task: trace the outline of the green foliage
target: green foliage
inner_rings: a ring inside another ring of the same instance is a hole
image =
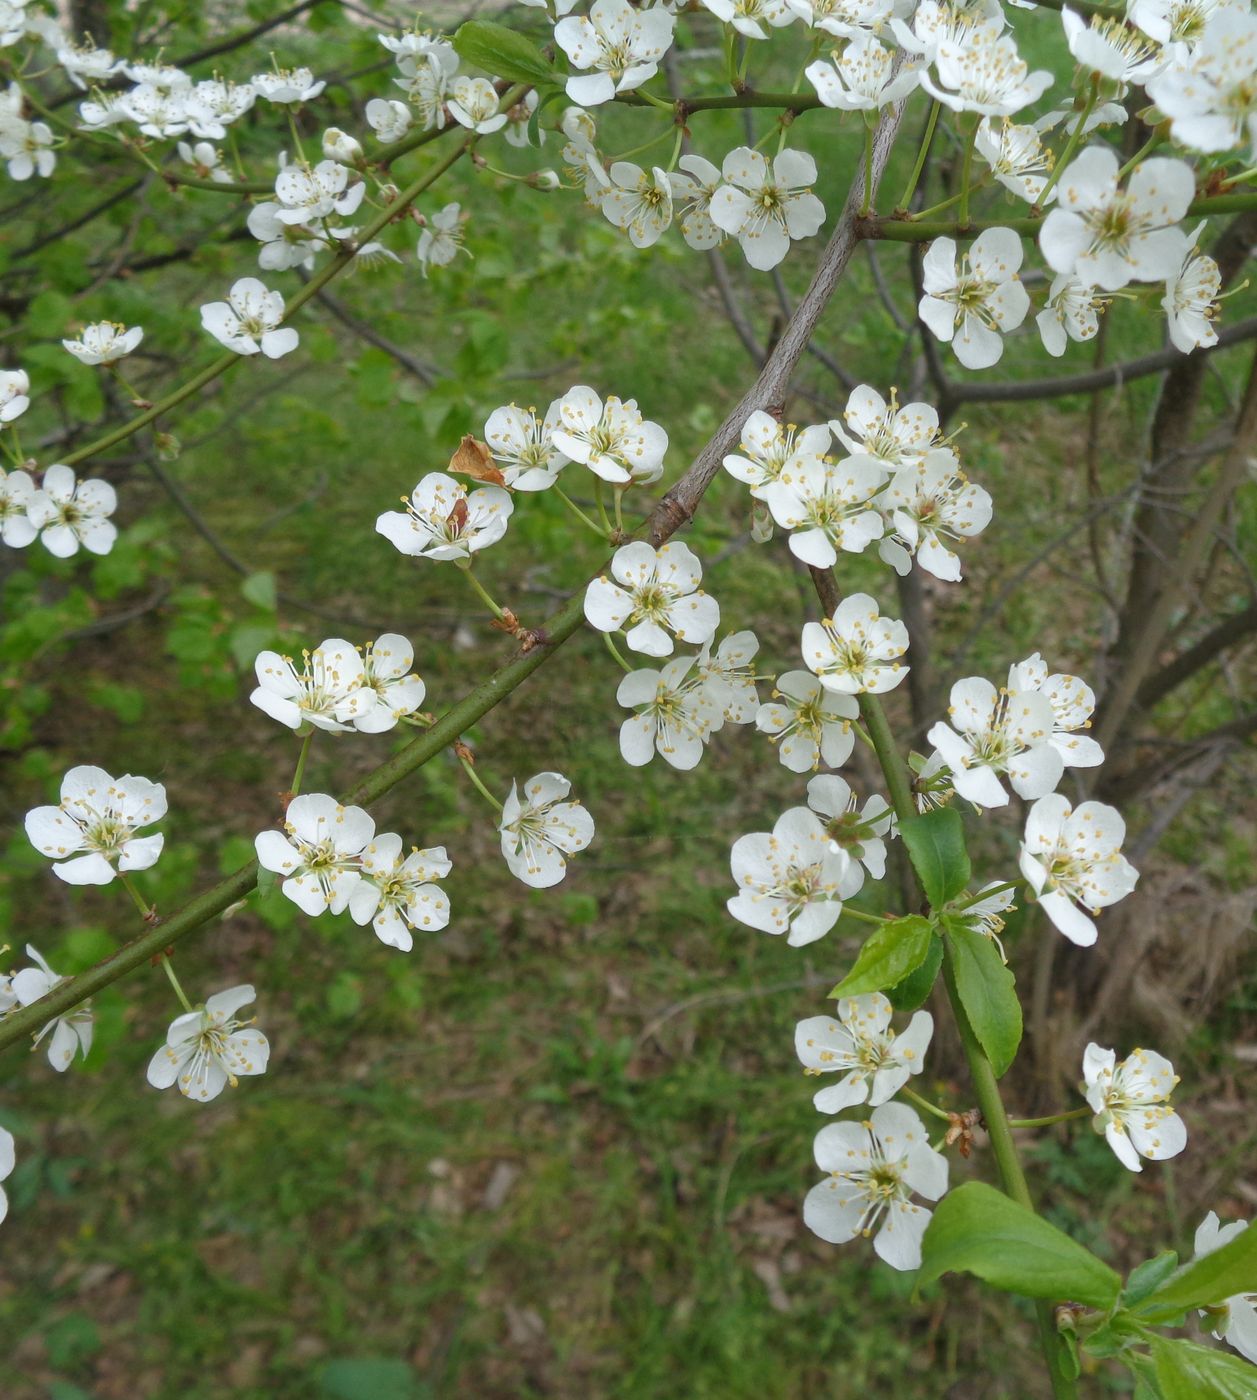
[[[985,1183],[969,1182],[949,1192],[935,1209],[923,1240],[923,1261],[918,1283],[923,1286],[949,1272],[970,1272],[998,1289],[1028,1297],[1055,1300],[1070,1299],[1104,1309],[1116,1304],[1122,1283],[1115,1271],[1043,1218]]]
[[[1013,973],[1003,960],[993,939],[969,927],[958,917],[942,916],[956,987],[968,1021],[997,1076],[1002,1076],[1014,1061],[1022,1034],[1022,1011]]]
[[[1153,1336],[1149,1341],[1149,1352],[1147,1357],[1134,1353],[1125,1358],[1132,1369],[1160,1400],[1246,1400],[1252,1400],[1257,1391],[1253,1364],[1230,1353],[1205,1347],[1181,1339]]]
[[[945,807],[900,820],[899,829],[923,889],[932,908],[938,911],[964,890],[970,878],[970,865],[965,843],[962,818],[953,807]]]
[[[1170,1275],[1134,1308],[1135,1315],[1148,1322],[1168,1322],[1190,1308],[1219,1303],[1237,1294],[1257,1291],[1257,1230],[1250,1226],[1220,1248],[1186,1264]]]
[[[896,986],[925,962],[930,953],[935,937],[930,921],[914,915],[884,923],[867,939],[852,969],[828,994],[832,997],[854,996]]]
[[[554,69],[537,47],[517,31],[493,22],[473,20],[466,22],[458,28],[453,39],[454,48],[461,58],[493,75],[519,82],[538,84],[554,83],[557,76]]]
[[[935,936],[930,942],[925,958],[917,968],[900,982],[884,990],[895,1009],[904,1012],[914,1011],[924,1005],[935,985],[943,956],[943,943],[941,938]]]

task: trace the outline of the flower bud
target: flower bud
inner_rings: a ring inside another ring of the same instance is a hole
[[[531,187],[541,190],[552,191],[561,188],[561,182],[557,173],[552,168],[547,168],[540,171],[535,172],[528,177],[527,182]]]
[[[341,130],[335,127],[326,129],[322,141],[322,149],[325,157],[347,164],[357,164],[363,156],[363,148],[357,140]]]

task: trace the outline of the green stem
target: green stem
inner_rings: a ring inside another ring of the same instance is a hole
[[[905,1085],[899,1092],[899,1095],[906,1098],[919,1107],[935,1117],[950,1123],[952,1115],[946,1111],[939,1108]]]
[[[872,914],[844,905],[842,912],[844,917],[850,917],[863,922],[880,925],[891,921],[887,917]]]
[[[609,633],[602,633],[603,639],[608,650],[623,670],[627,673],[631,673],[634,669],[618,649]]]
[[[118,871],[118,878],[132,899],[143,919],[147,922],[152,912],[151,906],[145,901],[132,881],[125,872]]]
[[[1162,144],[1163,138],[1159,132],[1154,130],[1150,138],[1119,170],[1115,178],[1119,182],[1125,178],[1133,169],[1155,149]]]
[[[1093,78],[1086,102],[1070,135],[1036,203],[1044,208],[1048,194],[1052,191],[1064,170],[1070,161],[1082,138],[1085,125],[1097,102],[1099,89],[1098,78]]]
[[[472,783],[482,796],[501,814],[504,805],[494,797],[477,773],[471,761],[460,755],[459,761]]]
[[[185,1012],[192,1012],[193,1008],[173,968],[170,958],[166,956],[160,956],[160,961],[173,988]]]
[[[290,792],[294,798],[300,794],[307,758],[315,731],[312,727],[305,736],[302,742],[296,767],[290,788]]]
[[[1051,1126],[1062,1122],[1079,1119],[1094,1114],[1089,1105],[1081,1108],[1044,1117],[1028,1119],[1008,1119],[1009,1127],[1015,1129],[1027,1129]]]
[[[550,488],[565,504],[586,526],[603,539],[607,539],[607,532],[576,505],[574,501],[556,483]]]
[[[1014,889],[1019,887],[1021,881],[1011,881],[997,885],[990,889],[981,891],[963,903],[953,907],[953,912],[961,912],[984,900]]]
[[[474,574],[469,564],[468,566],[460,570],[465,576],[475,592],[492,612],[496,618],[501,619],[504,615],[504,610],[499,606]]]
[[[936,99],[931,106],[921,144],[912,170],[900,200],[896,208],[902,210],[908,210],[923,171],[928,152],[936,130],[941,105]]]

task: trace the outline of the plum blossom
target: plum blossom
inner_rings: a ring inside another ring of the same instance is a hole
[[[299,339],[296,329],[280,326],[284,313],[284,300],[280,293],[268,290],[257,278],[241,278],[234,283],[225,302],[210,303],[201,307],[202,326],[228,349],[243,355],[265,354],[268,358],[276,359],[296,349]]]
[[[1228,151],[1240,147],[1246,140],[1257,149],[1257,92],[1251,76],[1257,71],[1257,15],[1245,4],[1220,8],[1208,20],[1201,36],[1188,55],[1176,54],[1173,63],[1147,82],[1148,96],[1169,119],[1172,138],[1185,148],[1208,153]]]
[[[1008,228],[985,229],[958,262],[955,240],[944,236],[933,241],[923,261],[924,293],[917,308],[920,318],[940,341],[951,343],[959,363],[970,369],[987,369],[1001,358],[1003,349],[1002,334],[1021,326],[1031,302],[1017,275],[1024,255],[1020,238]]]
[[[679,157],[679,169],[669,175],[674,205],[679,207],[677,222],[687,246],[701,251],[716,247],[724,241],[726,233],[711,220],[710,209],[711,200],[722,179],[719,169],[703,157],[691,153]]]
[[[682,641],[699,644],[710,640],[719,624],[719,604],[699,588],[702,573],[700,561],[684,543],[673,540],[657,550],[644,541],[634,541],[618,549],[609,566],[616,583],[604,575],[591,580],[586,591],[584,606],[586,619],[599,631],[610,632],[627,626],[626,643],[630,649],[657,658],[673,653],[672,634]]]
[[[293,105],[312,100],[320,95],[326,86],[324,81],[315,81],[309,68],[299,67],[291,70],[279,69],[254,75],[250,80],[250,84],[257,94],[276,105]]]
[[[77,481],[71,468],[62,464],[52,464],[44,472],[40,488],[30,498],[27,508],[30,520],[41,532],[41,543],[56,557],[72,557],[81,547],[92,553],[102,555],[109,553],[117,538],[117,529],[108,518],[116,510],[117,498],[114,489],[108,482],[96,478]]]
[[[1034,126],[1016,123],[1004,118],[997,127],[991,117],[984,117],[978,127],[975,139],[975,151],[988,165],[997,182],[1020,198],[1031,204],[1038,203],[1047,179],[1051,158]],[[1054,188],[1048,195],[1048,203],[1057,198]]]
[[[34,1038],[33,1048],[48,1038],[46,1054],[51,1067],[59,1073],[69,1068],[78,1052],[86,1059],[92,1045],[94,1030],[93,1016],[88,1003],[82,1003],[63,1015],[54,1017],[43,1026]],[[18,1006],[26,1007],[36,1003],[67,979],[53,971],[47,961],[33,945],[27,943],[26,952],[36,965],[17,971],[10,980],[10,988]]]
[[[1016,889],[1004,887],[1007,882],[993,881],[982,887],[975,896],[964,890],[949,906],[946,911],[949,921],[959,923],[992,940],[999,951],[1002,960],[1007,964],[1007,958],[999,937],[1005,926],[1004,914],[1014,907]]]
[[[349,185],[353,172],[336,160],[326,159],[312,168],[300,165],[289,165],[279,172],[275,184],[276,198],[280,206],[275,212],[275,218],[281,223],[291,225],[306,224],[335,215],[347,217],[356,212],[366,193],[366,183],[360,180]]]
[[[748,38],[759,40],[767,40],[768,34],[765,25],[775,28],[782,27],[792,22],[795,16],[784,0],[701,0],[703,6],[724,23],[731,25],[734,30]]]
[[[253,1021],[239,1021],[235,1013],[257,999],[253,986],[245,984],[211,995],[203,1006],[177,1017],[170,1025],[165,1042],[152,1057],[147,1072],[148,1083],[159,1090],[176,1084],[184,1097],[203,1103],[215,1099],[227,1085],[236,1088],[240,1077],[262,1075],[267,1067],[270,1048],[266,1036],[252,1028]]]
[[[727,901],[728,912],[738,921],[771,935],[787,934],[789,946],[804,946],[824,936],[840,918],[843,899],[858,891],[862,878],[845,853],[833,852],[820,819],[805,807],[795,807],[778,818],[771,833],[757,832],[740,837],[731,848],[731,870],[739,892]]]
[[[447,104],[450,113],[458,123],[480,134],[492,134],[506,125],[508,118],[506,113],[499,112],[498,96],[492,84],[485,78],[458,77],[450,85]]]
[[[6,1180],[11,1174],[15,1165],[15,1143],[12,1134],[4,1128],[0,1128],[0,1182]],[[8,1209],[8,1201],[7,1194],[0,1185],[0,1223],[7,1217]]]
[[[281,891],[309,916],[316,916],[329,909],[334,915],[343,912],[362,876],[362,857],[375,836],[375,821],[359,806],[343,806],[327,794],[312,794],[295,797],[288,806],[283,833],[272,829],[258,834],[254,846],[262,868],[284,876]]]
[[[1160,44],[1177,46],[1168,57],[1185,48],[1191,53],[1206,31],[1209,20],[1224,9],[1246,11],[1246,0],[1127,0],[1127,19]]]
[[[405,554],[442,561],[469,561],[472,554],[488,547],[504,536],[513,507],[510,494],[498,486],[485,486],[469,493],[463,485],[444,473],[429,473],[419,481],[409,498],[403,498],[407,512],[385,512],[377,518],[375,529]]]
[[[896,1035],[891,1028],[893,1006],[882,992],[838,999],[836,1019],[828,1015],[807,1018],[796,1024],[795,1049],[808,1074],[843,1073],[842,1080],[816,1092],[813,1105],[821,1112],[835,1113],[866,1102],[873,1108],[889,1101],[913,1076],[922,1072],[933,1029],[933,1017],[922,1009],[913,1015],[906,1029]]]
[[[862,865],[872,879],[884,879],[886,867],[886,846],[884,838],[893,826],[893,813],[887,801],[879,794],[870,795],[861,810],[846,780],[835,774],[820,774],[808,782],[808,806],[822,818],[831,849],[845,853],[854,864]]]
[[[752,497],[763,500],[768,487],[785,473],[795,474],[808,464],[822,465],[831,443],[830,429],[824,425],[814,425],[801,430],[794,425],[783,425],[764,410],[755,410],[747,419],[742,430],[739,454],[728,454],[723,459],[723,466],[736,479],[749,485]]]
[[[313,269],[316,251],[326,245],[326,239],[304,226],[284,222],[279,217],[281,206],[273,201],[266,201],[252,206],[246,220],[249,233],[262,244],[258,258],[259,266],[264,270],[287,270],[297,267]]]
[[[222,141],[226,135],[226,128],[252,109],[257,93],[251,83],[236,83],[219,79],[199,81],[185,99],[184,108],[191,133],[199,137]]]
[[[899,659],[908,648],[908,631],[901,621],[880,617],[877,601],[868,594],[852,594],[835,609],[834,618],[804,625],[802,637],[803,661],[828,690],[844,694],[881,693],[897,687],[909,672]]]
[[[805,563],[817,568],[830,568],[837,562],[839,550],[858,554],[884,533],[884,521],[873,503],[885,480],[885,472],[877,460],[860,455],[835,463],[827,459],[808,459],[783,469],[778,478],[763,487],[763,498],[778,525],[792,532],[788,541],[792,553]]]
[[[535,888],[548,888],[560,882],[566,874],[566,858],[586,848],[594,837],[594,822],[587,810],[578,802],[566,800],[571,788],[570,781],[558,772],[542,772],[529,779],[521,791],[514,781],[502,810],[499,826],[502,853],[511,872],[525,884]]]
[[[817,178],[816,164],[810,154],[786,148],[779,152],[771,164],[763,154],[744,146],[736,148],[725,157],[722,167],[723,184],[712,195],[708,211],[713,224],[738,240],[750,266],[758,270],[770,270],[784,260],[791,241],[815,235],[826,217],[823,205],[811,189]]]
[[[187,111],[186,90],[182,88],[173,89],[150,82],[140,82],[120,99],[118,106],[123,115],[137,124],[141,133],[159,139],[170,139],[183,134],[191,128]]]
[[[1048,742],[1059,752],[1065,767],[1096,767],[1104,761],[1103,750],[1095,740],[1077,731],[1089,728],[1096,701],[1093,690],[1078,677],[1063,673],[1051,673],[1038,652],[1011,666],[1008,675],[1009,690],[1039,692],[1047,698],[1053,709],[1053,726]]]
[[[33,480],[27,472],[19,469],[6,472],[0,467],[0,541],[10,548],[24,548],[36,539],[38,531],[29,515],[29,506],[36,493]]]
[[[553,433],[560,425],[559,400],[553,400],[541,420],[534,409],[521,409],[512,404],[494,410],[484,426],[485,441],[509,488],[516,491],[530,492],[543,490],[552,485],[569,459],[554,446]]]
[[[427,276],[429,266],[445,266],[453,262],[464,241],[465,236],[464,221],[459,203],[452,201],[427,219],[427,226],[421,231],[416,249],[416,253],[423,276]]]
[[[1200,1310],[1215,1338],[1226,1342],[1248,1360],[1257,1366],[1257,1289],[1226,1298],[1222,1303]],[[1221,1226],[1217,1212],[1210,1211],[1195,1231],[1194,1254],[1197,1259],[1209,1254],[1229,1243],[1250,1227],[1246,1221],[1235,1221]]]
[[[1063,794],[1051,793],[1037,800],[1029,810],[1020,855],[1020,868],[1046,914],[1059,931],[1080,947],[1095,943],[1098,931],[1090,915],[1119,901],[1134,889],[1139,874],[1119,852],[1125,833],[1125,823],[1116,809],[1097,802],[1084,802],[1074,809]]]
[[[977,25],[955,36],[941,37],[933,56],[937,82],[925,70],[919,79],[924,90],[953,111],[978,113],[984,116],[1011,116],[1036,101],[1052,82],[1052,75],[1046,70],[1031,72],[1018,53],[1014,39],[1008,34],[997,35],[988,27]]]
[[[414,658],[413,647],[408,639],[398,634],[383,634],[362,650],[362,688],[367,708],[353,715],[352,726],[361,733],[380,733],[393,729],[401,717],[414,713],[422,703],[426,693],[426,686],[421,678],[410,670]]]
[[[637,768],[649,763],[656,752],[673,767],[684,771],[696,767],[711,734],[723,719],[709,688],[700,677],[691,676],[696,657],[679,657],[668,662],[658,671],[642,669],[624,675],[617,690],[617,703],[636,712],[622,722],[619,738],[621,753],[626,763]]]
[[[10,178],[19,182],[26,181],[36,174],[42,178],[50,177],[56,165],[56,154],[52,148],[54,138],[51,128],[43,122],[28,122],[17,116],[0,121],[0,159],[5,160]]]
[[[1050,284],[1047,305],[1035,318],[1044,346],[1051,355],[1058,357],[1064,354],[1069,340],[1084,342],[1095,337],[1099,328],[1099,313],[1108,305],[1109,299],[1097,293],[1095,287],[1086,285],[1074,275],[1057,275]]]
[[[385,144],[392,144],[404,137],[413,123],[409,107],[404,102],[380,98],[374,98],[366,103],[365,112],[366,119],[378,139]]]
[[[887,517],[889,532],[878,548],[881,558],[903,576],[909,573],[913,557],[927,572],[944,581],[959,581],[962,575],[959,557],[944,541],[972,538],[984,530],[992,518],[992,501],[986,489],[969,481],[952,451],[946,447],[929,451],[921,464],[898,470],[876,502]]]
[[[212,180],[217,183],[230,183],[233,178],[231,172],[223,166],[221,152],[208,141],[203,140],[192,144],[180,140],[176,145],[176,151],[180,159],[192,168],[198,178]]]
[[[85,91],[88,87],[105,81],[114,75],[122,66],[109,50],[96,46],[90,42],[81,46],[66,43],[58,47],[55,55],[57,61],[76,87]]]
[[[165,786],[128,774],[116,780],[98,766],[80,765],[68,770],[61,781],[59,806],[39,806],[25,815],[25,830],[34,848],[54,860],[53,872],[66,883],[102,885],[112,882],[117,874],[151,868],[158,860],[164,844],[164,835],[137,836],[136,832],[162,819],[168,810]]]
[[[352,920],[362,927],[370,921],[378,938],[387,945],[407,952],[413,948],[412,930],[437,931],[448,925],[450,916],[449,898],[435,882],[447,876],[453,867],[444,847],[414,849],[403,857],[401,836],[383,832],[367,845],[361,856],[362,879],[351,890],[348,907]]]
[[[374,716],[380,700],[377,692],[367,686],[363,657],[350,642],[337,638],[327,639],[311,652],[303,651],[300,670],[291,659],[269,650],[260,652],[254,662],[258,683],[249,700],[270,717],[295,730],[307,725],[330,732],[347,732],[359,720]]]
[[[0,425],[11,422],[24,413],[29,406],[29,377],[25,371],[20,370],[0,370]]]
[[[450,43],[422,38],[420,50],[399,55],[398,67],[402,77],[394,80],[406,93],[410,101],[418,110],[425,130],[444,129],[447,117],[446,101],[459,64],[458,56]]]
[[[609,184],[601,195],[600,204],[604,216],[616,227],[626,231],[633,246],[637,248],[653,247],[673,221],[673,192],[670,175],[657,165],[648,173],[626,160],[612,163],[608,172]]]
[[[663,8],[636,10],[625,0],[594,0],[588,17],[569,16],[558,21],[553,36],[576,70],[585,70],[566,79],[566,93],[573,102],[588,107],[611,101],[617,92],[636,89],[656,74],[659,61],[673,42],[675,18]]]
[[[1218,343],[1218,335],[1213,323],[1217,315],[1222,273],[1213,257],[1197,252],[1193,236],[1179,272],[1168,278],[1161,304],[1167,314],[1169,335],[1173,345],[1184,354]]]
[[[1178,1080],[1171,1063],[1157,1052],[1137,1049],[1119,1063],[1113,1051],[1091,1042],[1084,1052],[1083,1066],[1086,1099],[1096,1116],[1092,1123],[1097,1132],[1102,1132],[1119,1161],[1131,1171],[1141,1172],[1140,1157],[1157,1162],[1177,1155],[1186,1147],[1186,1126],[1167,1102]]]
[[[328,127],[323,134],[321,142],[322,152],[328,160],[349,165],[356,165],[362,160],[364,153],[361,143],[355,138],[337,127]]]
[[[127,328],[121,324],[102,321],[85,326],[78,339],[63,339],[62,343],[65,349],[83,364],[90,365],[111,364],[132,352],[144,337],[143,329],[139,327]]]
[[[780,763],[792,772],[814,771],[823,762],[830,767],[840,767],[850,757],[856,738],[851,724],[859,717],[858,705],[853,696],[833,692],[825,688],[815,676],[805,671],[789,671],[777,678],[771,700],[760,707],[756,716],[756,727],[776,744]]]
[[[605,402],[587,386],[576,386],[568,391],[559,402],[560,426],[551,434],[555,446],[574,462],[586,466],[602,479],[618,484],[651,484],[661,476],[668,443],[667,432],[657,424],[644,419],[633,399],[622,401],[617,396],[608,396]]]
[[[915,402],[899,405],[895,389],[891,391],[889,404],[875,389],[862,384],[852,390],[841,419],[831,420],[828,426],[834,435],[853,453],[871,456],[884,464],[886,471],[892,473],[904,467],[920,465],[939,437],[938,411],[931,405]]]
[[[912,28],[908,27],[899,13],[892,14],[889,23],[897,41],[906,52],[922,55],[927,63],[933,62],[944,44],[953,55],[964,51],[967,46],[982,40],[993,43],[1005,26],[1005,17],[999,0],[974,0],[973,4],[965,0],[921,0],[912,15]]]
[[[1163,66],[1165,59],[1160,45],[1125,20],[1101,15],[1086,21],[1067,6],[1061,11],[1061,19],[1071,54],[1085,72],[1103,76],[1123,86],[1131,82],[1143,84]]]
[[[1053,271],[1112,292],[1134,281],[1163,281],[1178,273],[1187,249],[1187,236],[1176,226],[1186,213],[1195,191],[1193,170],[1183,161],[1153,157],[1134,167],[1124,192],[1118,188],[1119,156],[1110,146],[1092,146],[1081,153],[1060,176],[1058,206],[1047,214],[1039,233],[1040,250]]]
[[[829,62],[817,61],[807,66],[805,75],[825,107],[846,111],[875,111],[907,96],[920,82],[918,69],[906,67],[893,76],[893,53],[870,34],[861,33],[847,44],[839,56],[836,51]]]
[[[753,663],[759,648],[758,638],[748,630],[727,635],[712,654],[710,638],[703,643],[696,658],[696,674],[713,704],[721,712],[721,727],[724,722],[741,725],[753,722],[760,706]]]
[[[911,1202],[914,1194],[935,1202],[945,1194],[948,1184],[948,1161],[930,1147],[926,1130],[917,1114],[904,1104],[886,1103],[874,1108],[867,1123],[843,1122],[827,1124],[817,1135],[813,1149],[818,1167],[829,1176],[807,1193],[803,1211],[805,1224],[821,1238],[836,1245],[877,1231],[872,1244],[877,1255],[893,1268],[908,1271],[921,1266],[921,1242],[932,1212]]]
[[[857,38],[882,31],[894,8],[893,0],[786,0],[788,8],[809,27],[842,38]]]
[[[951,690],[947,722],[938,722],[928,731],[928,738],[949,765],[955,790],[974,804],[987,808],[1006,805],[1010,798],[1000,779],[1005,774],[1018,795],[1031,800],[1053,791],[1065,768],[1061,753],[1051,742],[1056,718],[1049,699],[1035,690],[1021,690],[1012,685],[999,689],[983,678],[972,677],[955,682]]]

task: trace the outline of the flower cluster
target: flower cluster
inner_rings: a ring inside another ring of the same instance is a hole
[[[312,651],[303,652],[301,665],[273,651],[262,651],[254,660],[258,685],[249,697],[252,703],[283,725],[304,733],[311,727],[331,732],[383,733],[417,712],[427,692],[423,680],[411,671],[414,649],[406,637],[389,633],[360,648],[340,638],[327,639]]]
[[[81,548],[97,555],[109,554],[119,534],[111,519],[118,503],[114,486],[100,478],[77,479],[72,468],[59,463],[46,467],[38,482],[26,469],[0,470],[0,541],[12,548],[25,548],[37,539],[50,553],[59,558],[73,557]]]

